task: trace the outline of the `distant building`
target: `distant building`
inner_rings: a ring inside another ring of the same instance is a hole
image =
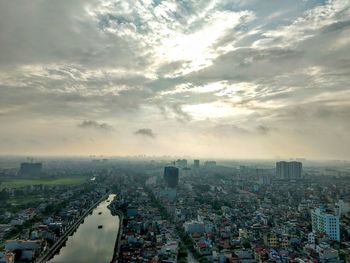
[[[24,175],[33,176],[40,175],[42,172],[42,163],[30,163],[24,162],[26,163],[21,163],[19,173],[19,175]]]
[[[282,161],[276,163],[276,172],[277,178],[284,179],[289,179],[288,162]]]
[[[331,214],[327,213],[325,209],[319,208],[311,211],[312,225],[312,231],[315,233],[323,233],[327,235],[329,239],[333,240],[340,241],[340,236],[339,217]]]
[[[216,167],[216,161],[206,161],[204,164],[204,166],[209,168],[210,167]]]
[[[193,163],[194,168],[199,168],[200,165],[200,161],[198,160],[194,160],[194,165]]]
[[[300,162],[293,161],[291,162],[281,161],[276,163],[276,172],[277,178],[283,179],[286,180],[297,180],[302,178],[301,174],[302,172],[302,163]]]
[[[164,174],[163,176],[166,186],[170,188],[176,188],[178,184],[179,178],[179,169],[175,167],[171,166],[166,166],[164,170]]]
[[[247,167],[243,165],[240,165],[239,168],[239,170],[241,174],[245,174],[247,169]]]
[[[302,170],[302,164],[301,162],[293,161],[291,162],[289,162],[288,166],[289,174],[289,178],[292,179],[300,179],[302,178],[301,174]]]
[[[188,167],[187,166],[187,160],[185,159],[178,159],[176,162],[176,166],[182,168]]]

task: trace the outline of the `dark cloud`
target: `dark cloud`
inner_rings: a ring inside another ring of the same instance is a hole
[[[271,128],[268,127],[263,125],[259,125],[258,127],[257,125],[257,129],[258,133],[263,134],[265,135],[270,133],[271,129]]]
[[[0,86],[0,113],[6,112],[8,114],[0,114],[0,117],[18,118],[19,117],[29,116],[33,118],[39,116],[49,116],[59,118],[66,118],[97,119],[109,117],[113,117],[117,115],[121,118],[126,117],[137,112],[142,104],[146,103],[147,99],[152,96],[152,92],[148,89],[134,88],[130,88],[121,91],[116,94],[110,91],[89,94],[82,91],[73,90],[65,92],[61,92],[47,89],[45,90],[29,86],[23,87]]]
[[[187,113],[182,110],[182,106],[179,104],[173,104],[175,105],[171,105],[173,106],[171,107],[176,116],[177,120],[181,122],[187,122],[191,120],[191,116]]]
[[[146,128],[141,128],[143,129],[138,129],[138,130],[134,132],[134,134],[147,137],[153,138],[157,137],[156,136],[153,131],[152,129]]]
[[[268,48],[264,49],[246,48],[241,48],[218,57],[211,66],[184,77],[185,81],[188,81],[196,83],[202,83],[226,80],[229,80],[234,82],[247,81],[263,81],[267,79],[272,79],[277,76],[289,72],[293,72],[296,68],[304,66],[305,62],[303,59],[303,51],[293,50],[289,48]]]
[[[339,103],[341,101],[328,100],[324,100],[320,102],[301,103],[297,105],[291,106],[286,106],[269,112],[274,115],[275,121],[288,123],[298,122],[299,124],[303,124],[303,126],[310,126],[307,124],[313,124],[324,125],[326,129],[326,127],[332,123],[337,124],[337,127],[344,127],[349,126],[350,114],[350,105],[348,101],[342,101],[342,103]],[[340,104],[334,104],[337,102]]]
[[[54,2],[50,1],[36,0],[30,3],[21,3],[21,1],[15,0],[8,2],[0,1],[0,44],[1,48],[0,57],[0,66],[16,65],[21,64],[36,64],[41,63],[46,64],[55,63],[80,64],[90,68],[96,68],[116,66],[120,67],[141,68],[149,64],[147,56],[142,55],[143,51],[137,42],[130,42],[126,39],[110,33],[101,31],[98,22],[87,13],[88,7],[92,9],[101,3],[96,0],[89,0],[85,1],[77,0],[69,2]]]
[[[235,124],[218,124],[220,125],[216,125],[212,128],[211,132],[215,132],[213,133],[219,136],[242,135],[249,135],[252,133],[246,128],[242,127]]]
[[[114,128],[110,125],[106,123],[100,123],[96,121],[92,120],[85,120],[78,124],[78,127],[83,128],[91,128],[100,130],[109,131],[113,129]]]
[[[338,21],[322,29],[322,33],[328,33],[336,31],[341,31],[350,27],[350,20],[345,20],[347,21]]]
[[[242,138],[242,145],[258,138],[271,142],[270,147],[280,137],[307,145],[308,149],[313,149],[336,152],[338,147],[346,156],[346,148],[350,147],[346,132],[350,127],[349,105],[350,41],[349,2],[340,0],[328,1],[309,0],[303,1],[287,0],[283,1],[229,0],[130,1],[94,0],[55,1],[35,0],[23,4],[21,0],[0,1],[0,118],[5,124],[0,139],[15,137],[23,143],[37,133],[43,138],[42,145],[52,145],[63,136],[70,138],[76,133],[78,137],[90,135],[83,128],[107,131],[113,129],[110,125],[96,120],[107,120],[114,119],[125,128],[125,134],[117,134],[125,139],[134,140],[128,131],[134,131],[136,123],[146,123],[154,129],[170,136],[186,136],[196,141],[202,130],[206,140],[210,133],[219,138]],[[142,128],[134,134],[162,140],[151,129]],[[79,124],[80,130],[71,128],[77,120],[86,120]],[[215,88],[215,82],[224,83],[220,91]],[[322,142],[335,140],[334,147],[330,142],[323,148]],[[214,83],[214,89],[204,89]],[[19,142],[17,149],[22,149]],[[236,145],[229,145],[233,150]],[[45,138],[44,133],[51,134]]]
[[[216,125],[213,129],[213,131],[217,134],[223,136],[221,135],[229,136],[230,134],[236,136],[236,135],[241,136],[254,137],[258,135],[267,135],[271,133],[276,128],[269,127],[265,125],[259,125],[255,127],[250,127],[249,123],[242,123],[241,125],[231,124],[226,124]]]

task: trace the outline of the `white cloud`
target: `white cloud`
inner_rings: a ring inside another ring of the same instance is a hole
[[[348,19],[350,13],[349,10],[349,1],[345,0],[329,0],[323,5],[317,6],[310,10],[305,11],[303,15],[297,18],[294,22],[289,25],[280,27],[274,30],[271,30],[263,33],[264,38],[257,40],[253,45],[254,47],[261,48],[274,46],[283,47],[287,47],[303,41],[315,35],[317,31],[326,26],[345,19]]]
[[[220,121],[220,119],[234,118],[241,117],[252,112],[247,109],[236,108],[229,104],[219,101],[214,101],[216,102],[197,104],[187,105],[183,106],[183,110],[189,114],[197,120],[209,120],[211,119],[215,121]]]
[[[346,136],[350,96],[348,89],[350,72],[349,47],[349,0],[336,0],[323,2],[286,0],[277,2],[251,0],[247,1],[235,0],[165,0],[161,1],[143,0],[128,1],[94,0],[58,1],[33,0],[28,4],[18,0],[0,1],[0,117],[6,124],[0,134],[0,147],[4,152],[10,149],[8,141],[12,135],[19,139],[15,150],[21,152],[21,142],[29,151],[36,146],[27,139],[35,134],[43,140],[40,145],[46,149],[63,149],[60,144],[63,136],[68,148],[84,153],[95,150],[91,141],[95,140],[108,147],[108,153],[119,148],[128,153],[140,150],[161,152],[169,147],[169,138],[186,141],[191,136],[190,145],[194,152],[209,151],[203,155],[215,152],[219,155],[222,148],[227,155],[232,148],[242,148],[251,139],[251,146],[261,143],[264,147],[255,150],[262,155],[265,149],[287,152],[286,146],[279,148],[272,145],[276,141],[283,144],[284,137],[293,142],[296,149],[310,148],[310,155],[324,148],[319,145],[337,136],[336,145],[345,156],[349,146]],[[108,133],[109,138],[90,138],[100,134],[92,129],[77,129],[76,124],[82,120],[93,120],[98,124],[107,123],[116,128]],[[133,133],[145,126],[158,135],[143,145]],[[228,143],[215,149],[211,146],[197,147],[208,142],[223,145],[220,132],[224,133]],[[266,134],[257,134],[256,127],[265,127]],[[337,156],[337,148],[327,145],[324,149],[332,148],[332,155]],[[311,136],[315,126],[318,131],[317,136]],[[116,143],[108,146],[108,139]]]

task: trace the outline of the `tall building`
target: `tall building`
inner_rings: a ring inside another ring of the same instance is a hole
[[[194,165],[193,163],[194,168],[199,168],[200,162],[199,160],[194,160]]]
[[[333,240],[340,241],[339,217],[331,214],[327,213],[325,209],[321,208],[318,208],[311,211],[312,225],[312,231],[315,233],[323,233],[327,235],[329,239]]]
[[[293,162],[279,161],[281,162],[276,162],[276,172],[277,178],[284,179],[288,179],[286,180],[293,179],[295,180],[303,178],[301,176],[302,168],[302,164],[301,162],[291,161]]]
[[[302,165],[302,163],[301,162],[293,161],[288,163],[289,177],[291,179],[301,179]]]
[[[276,163],[276,172],[277,178],[284,179],[289,179],[289,173],[288,166],[288,162],[282,161]]]
[[[166,166],[164,170],[164,173],[163,177],[167,187],[172,188],[176,188],[178,184],[179,178],[179,169],[175,167],[171,166]]]
[[[30,163],[24,162],[26,163],[21,163],[20,166],[19,174],[21,175],[25,175],[32,176],[40,175],[42,171],[42,163]]]

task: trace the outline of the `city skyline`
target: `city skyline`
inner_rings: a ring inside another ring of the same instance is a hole
[[[267,2],[255,0],[169,1],[121,1],[103,0],[49,1],[37,0],[29,2],[0,1],[0,155],[55,155],[78,156],[82,155],[131,156],[140,154],[181,156],[186,154],[195,158],[256,159],[286,159],[293,158],[349,160],[350,92],[348,85],[350,78],[350,0],[321,1],[317,0],[294,0]]]

